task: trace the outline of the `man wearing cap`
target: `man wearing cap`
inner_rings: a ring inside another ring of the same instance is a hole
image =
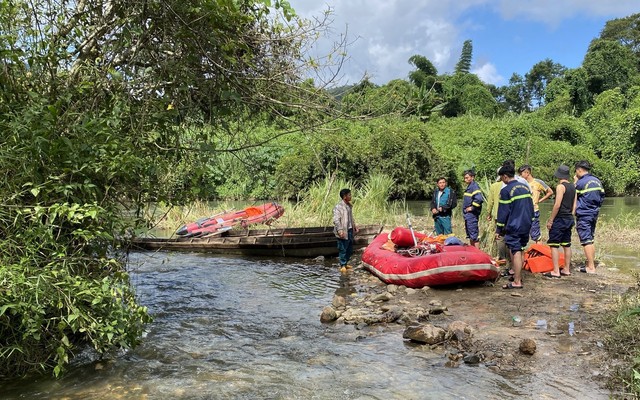
[[[511,252],[512,260],[512,266],[514,271],[513,282],[510,282],[503,286],[503,289],[519,289],[523,288],[521,274],[523,263],[523,251],[528,242],[533,215],[533,205],[531,193],[529,188],[515,179],[515,169],[510,165],[503,165],[499,171],[500,179],[507,185],[500,191],[500,196],[496,226],[497,228],[496,237],[504,236],[504,240],[508,248]]]
[[[545,276],[549,278],[559,278],[563,275],[570,276],[571,250],[571,234],[574,223],[573,215],[576,208],[576,190],[574,184],[569,181],[569,167],[565,165],[560,165],[554,174],[558,181],[556,188],[556,195],[554,205],[546,225],[549,232],[549,238],[547,243],[551,249],[551,256],[553,264],[553,271],[543,274]],[[563,248],[565,264],[560,272],[559,257],[559,247]]]
[[[549,198],[553,193],[553,191],[544,181],[534,178],[531,172],[533,168],[529,165],[526,164],[519,167],[518,171],[521,177],[525,179],[529,185],[531,191],[534,208],[534,218],[533,220],[530,234],[531,240],[537,243],[541,240],[541,235],[539,219],[540,213],[539,208],[539,204]],[[539,196],[544,193],[543,197]]]
[[[591,165],[587,160],[583,160],[576,163],[575,167],[576,177],[575,187],[577,196],[576,214],[576,227],[586,258],[586,265],[580,268],[580,272],[592,273],[596,273],[595,264],[595,256],[594,235],[600,208],[604,202],[605,193],[600,180],[594,176],[590,174]]]
[[[470,241],[470,244],[476,247],[479,247],[479,232],[478,219],[482,209],[482,204],[485,199],[479,186],[475,181],[475,172],[472,170],[466,170],[464,173],[464,180],[468,185],[464,193],[463,204],[463,215],[465,223],[465,228],[466,234]]]

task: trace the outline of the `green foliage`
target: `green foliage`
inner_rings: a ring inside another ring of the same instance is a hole
[[[476,75],[468,73],[464,74],[457,73],[444,78],[443,87],[444,96],[446,103],[442,111],[443,115],[449,117],[459,116],[465,114],[479,115],[489,117],[497,114],[497,103],[493,96],[489,90]]]
[[[273,191],[271,174],[281,149],[261,145],[307,125],[316,126],[335,109],[331,96],[303,78],[315,64],[305,61],[300,51],[318,28],[296,18],[289,2],[282,0],[199,1],[198,7],[184,1],[144,2],[54,2],[39,0],[4,2],[0,6],[0,66],[0,130],[0,282],[0,375],[20,374],[45,369],[60,374],[74,352],[89,344],[100,353],[136,345],[145,323],[150,319],[145,308],[137,304],[126,271],[126,240],[131,229],[148,222],[141,212],[151,201],[169,205],[202,196],[254,194],[260,196]]]
[[[605,40],[616,41],[628,48],[636,54],[636,56],[640,57],[640,14],[637,13],[623,18],[619,18],[607,21],[604,28],[600,34],[600,38]]]
[[[604,91],[618,87],[625,89],[634,84],[638,77],[638,60],[634,54],[630,49],[615,41],[596,39],[592,41],[586,54],[582,66],[587,73],[589,89],[591,93],[598,94]]]
[[[296,144],[291,147],[297,149],[285,155],[278,164],[276,178],[279,184],[279,193],[287,197],[293,197],[318,179],[335,174],[338,178],[351,179],[357,184],[362,184],[368,175],[379,172],[391,177],[395,183],[389,196],[401,198],[416,198],[423,195],[424,181],[431,181],[434,177],[434,165],[439,164],[439,159],[430,146],[424,124],[417,120],[388,117],[365,122],[347,121],[336,122],[331,125],[331,130],[320,136],[293,139]]]
[[[471,40],[465,40],[462,47],[461,54],[459,60],[456,65],[455,70],[455,74],[465,74],[469,73],[471,68],[473,48]]]
[[[409,72],[409,79],[417,88],[423,87],[430,88],[436,80],[437,74],[438,76],[437,70],[430,60],[423,56],[419,55],[414,55],[409,58],[408,62],[416,67],[416,70]]]
[[[555,78],[563,76],[566,68],[560,64],[554,62],[550,59],[546,59],[535,64],[525,76],[526,87],[532,100],[535,101],[537,107],[543,106],[546,96],[546,87]]]
[[[545,93],[545,102],[557,113],[579,116],[592,105],[593,97],[588,87],[588,77],[586,71],[582,68],[566,70],[564,76],[554,78],[547,86]]]

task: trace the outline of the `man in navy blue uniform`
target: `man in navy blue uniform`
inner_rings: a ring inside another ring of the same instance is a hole
[[[472,170],[464,171],[464,180],[468,185],[463,197],[463,215],[465,223],[465,228],[466,234],[472,246],[479,247],[479,230],[478,219],[481,212],[484,199],[481,189],[475,180],[475,172]]]
[[[600,208],[604,202],[605,193],[600,180],[594,176],[590,174],[591,165],[587,160],[583,160],[576,163],[575,168],[576,178],[575,185],[577,198],[576,213],[576,229],[586,257],[586,265],[580,268],[580,272],[592,273],[596,273],[595,262],[595,253],[594,238],[595,230]]]
[[[504,241],[512,256],[512,266],[514,271],[513,282],[510,282],[503,286],[503,289],[519,289],[523,288],[521,274],[523,263],[523,251],[529,240],[529,233],[531,228],[534,212],[532,197],[529,188],[514,178],[515,174],[515,170],[513,166],[509,165],[503,165],[499,171],[499,176],[506,186],[501,190],[496,223],[496,238],[504,237]]]

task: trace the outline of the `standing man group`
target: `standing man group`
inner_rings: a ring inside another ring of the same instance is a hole
[[[446,177],[440,177],[437,181],[437,187],[434,192],[431,202],[431,212],[434,219],[435,227],[435,231],[437,235],[448,235],[452,234],[452,228],[451,221],[452,209],[457,205],[456,193],[448,185]]]
[[[551,278],[558,278],[563,275],[570,275],[571,249],[571,233],[575,218],[576,229],[587,261],[580,271],[592,274],[596,272],[594,237],[596,225],[605,194],[602,184],[599,179],[590,173],[591,164],[584,159],[575,165],[574,183],[569,182],[569,167],[561,164],[553,175],[558,179],[555,202],[546,226],[549,231],[548,244],[551,248],[553,271],[545,275]],[[512,281],[502,288],[509,289],[522,288],[521,273],[523,262],[523,251],[530,238],[537,243],[542,237],[539,224],[539,204],[553,195],[553,190],[542,181],[533,177],[531,165],[523,165],[518,170],[520,176],[516,175],[513,161],[507,159],[498,171],[499,181],[491,185],[488,220],[496,221],[496,241],[504,243],[511,256]],[[341,272],[351,267],[347,264],[353,252],[354,234],[358,232],[353,216],[350,189],[342,189],[340,193],[341,201],[333,208],[334,233],[338,239],[339,259]],[[462,209],[466,234],[472,246],[479,247],[479,219],[484,199],[481,189],[475,181],[476,173],[472,170],[466,170],[463,177],[467,187],[464,193]],[[430,208],[435,224],[435,230],[438,235],[448,235],[452,233],[451,214],[457,203],[455,192],[448,185],[447,178],[439,177]],[[563,268],[559,265],[560,247],[562,247],[565,261]]]

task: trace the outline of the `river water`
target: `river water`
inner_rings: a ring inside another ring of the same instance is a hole
[[[336,292],[343,295],[355,292],[331,263],[302,260],[268,260],[252,258],[215,256],[198,253],[162,253],[143,252],[131,254],[129,268],[140,302],[148,307],[156,320],[149,325],[141,346],[106,360],[92,360],[90,352],[80,353],[64,378],[56,380],[47,376],[0,382],[0,399],[357,399],[488,399],[533,398],[607,398],[607,394],[596,389],[593,383],[568,388],[553,385],[541,386],[539,377],[523,376],[506,378],[492,372],[484,366],[452,368],[443,367],[446,357],[441,353],[410,344],[402,339],[402,327],[398,325],[380,326],[358,330],[350,325],[320,324],[319,318],[322,308],[330,303]],[[625,207],[627,200],[607,199],[602,216],[638,210],[638,199],[630,198],[636,200]]]
[[[46,377],[0,383],[0,399],[361,399],[415,399],[538,398],[540,386],[530,375],[507,379],[490,371],[486,366],[445,368],[445,355],[403,341],[401,325],[381,326],[359,330],[349,325],[321,324],[318,319],[322,308],[330,303],[335,292],[345,295],[355,291],[330,263],[299,260],[274,261],[213,256],[196,253],[133,253],[129,268],[141,303],[147,305],[155,318],[138,348],[107,360],[95,361],[81,354],[67,375],[58,380]],[[606,394],[594,392],[590,387],[572,388],[570,393],[579,397],[606,398]],[[555,398],[567,396],[566,388],[546,387],[545,395]]]

